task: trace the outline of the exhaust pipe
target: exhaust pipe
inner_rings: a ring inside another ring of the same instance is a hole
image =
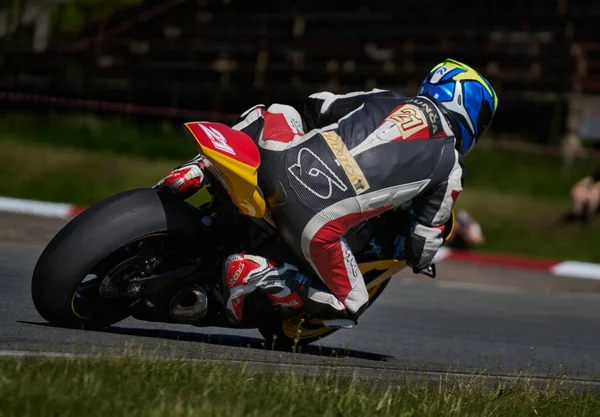
[[[170,304],[170,313],[172,318],[178,321],[189,322],[195,322],[201,319],[206,315],[208,306],[208,298],[204,289],[198,285],[194,285],[191,287],[185,288],[175,295]]]

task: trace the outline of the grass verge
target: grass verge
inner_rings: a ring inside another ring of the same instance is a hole
[[[165,120],[143,125],[133,123],[125,117],[102,117],[91,114],[68,113],[64,114],[54,113],[39,115],[28,113],[9,113],[0,117],[0,130],[3,134],[3,138],[24,143],[34,143],[54,145],[94,151],[109,151],[125,155],[142,156],[158,158],[189,159],[193,155],[195,150],[190,140],[185,136],[182,123],[177,123]]]
[[[466,188],[457,200],[457,208],[464,208],[471,213],[481,225],[487,242],[476,250],[488,252],[504,253],[560,260],[577,260],[593,262],[600,262],[600,254],[598,250],[598,237],[600,230],[598,222],[585,226],[581,224],[565,224],[560,217],[568,210],[570,203],[569,199],[533,198],[526,195],[510,194],[475,188]]]
[[[299,375],[290,370],[290,374],[259,373],[221,363],[190,362],[183,360],[125,358],[32,358],[0,359],[0,416],[153,416],[320,416],[458,416],[463,417],[512,416],[596,416],[600,405],[600,396],[585,388],[577,392],[561,388],[559,383],[550,383],[540,390],[526,381],[512,387],[498,385],[493,389],[479,376],[457,384],[446,384],[443,379],[436,383],[406,379],[399,383],[363,383],[335,377],[335,372],[318,376]]]
[[[66,148],[57,148],[49,145],[27,144],[20,144],[10,141],[0,141],[0,174],[4,180],[0,182],[0,195],[13,197],[72,203],[85,206],[93,204],[107,197],[129,189],[151,187],[181,162],[164,160],[153,160],[142,157],[132,157],[106,152],[95,152]],[[203,193],[190,202],[198,203],[207,198]]]
[[[138,157],[131,157],[109,153],[68,149],[36,144],[20,144],[10,141],[0,141],[0,175],[4,180],[0,182],[0,195],[89,205],[122,191],[135,188],[152,186],[181,161],[155,160]],[[481,223],[487,242],[480,250],[559,259],[569,259],[587,261],[600,261],[600,253],[596,250],[600,228],[597,224],[584,228],[579,225],[567,226],[557,221],[569,205],[569,198],[545,197],[534,198],[528,195],[466,186],[458,200],[457,207],[465,207]],[[189,201],[197,205],[207,197],[203,192]]]
[[[570,190],[574,183],[585,176],[591,175],[596,167],[600,167],[600,160],[589,158],[581,159],[569,167],[564,166],[560,157],[555,155],[543,155],[517,151],[482,149],[476,148],[464,158],[466,172],[465,179],[465,189],[474,188],[479,188],[498,192],[544,199],[560,199],[570,198]]]
[[[74,113],[38,115],[23,113],[8,113],[0,117],[0,130],[3,134],[2,138],[20,143],[44,144],[96,151],[109,151],[124,155],[171,159],[181,161],[189,159],[194,155],[196,150],[184,133],[182,124],[166,120],[143,124],[135,124],[125,117],[102,117],[95,115]],[[583,176],[590,174],[600,161],[591,157],[579,160],[576,164],[568,169],[563,169],[560,156],[538,155],[522,152],[476,148],[465,159],[467,173],[466,180],[466,187],[477,187],[505,193],[529,195],[533,197],[562,199],[568,196],[572,185]]]

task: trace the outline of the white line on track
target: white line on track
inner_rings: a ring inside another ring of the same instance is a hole
[[[387,380],[384,376],[386,369],[378,369],[362,365],[356,366],[342,365],[338,364],[334,365],[302,364],[272,362],[259,360],[255,361],[236,359],[206,359],[178,358],[194,362],[225,362],[244,366],[255,371],[263,371],[267,369],[274,371],[287,373],[291,370],[309,375],[321,375],[325,371],[334,369],[338,376],[352,377],[352,380],[376,380],[380,379]],[[441,371],[392,368],[388,370],[392,381],[395,374],[403,380],[407,377],[420,381],[424,378],[435,382],[447,381],[453,381],[457,382],[461,380],[471,381],[475,377],[483,377],[493,382],[494,386],[500,381],[509,382],[516,382],[526,380],[544,387],[552,378],[548,376],[499,374],[483,372],[473,373],[461,371],[453,371],[447,370]],[[94,356],[87,354],[75,354],[60,352],[45,352],[0,350],[0,357],[51,357],[86,358]],[[584,386],[587,391],[592,387],[596,388],[599,384],[597,380],[573,377],[564,381],[565,387]]]
[[[47,357],[67,357],[72,358],[81,357],[85,357],[90,356],[83,354],[76,354],[61,352],[48,352],[40,351],[42,352],[28,351],[2,350],[0,350],[0,357],[24,357],[28,356]]]

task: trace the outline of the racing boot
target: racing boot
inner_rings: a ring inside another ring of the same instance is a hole
[[[188,198],[200,190],[204,184],[205,177],[204,172],[207,162],[200,154],[193,159],[181,165],[175,169],[167,176],[160,180],[153,188],[161,188],[170,190],[175,195],[183,199],[187,199]]]
[[[296,312],[302,307],[307,312],[319,317],[325,325],[339,327],[351,327],[356,324],[356,320],[340,301],[319,282],[315,282],[309,277],[298,272],[296,267],[287,263],[279,267],[273,262],[263,257],[245,254],[236,254],[228,257],[224,266],[224,296],[226,311],[231,322],[238,325],[242,320],[245,297],[258,289],[267,296],[273,305],[285,311],[287,316]]]

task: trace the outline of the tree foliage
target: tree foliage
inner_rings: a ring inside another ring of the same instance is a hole
[[[58,8],[56,16],[57,28],[62,33],[78,33],[86,23],[93,21],[101,21],[107,18],[110,14],[119,9],[125,7],[133,6],[141,4],[143,0],[72,0]]]
[[[91,22],[100,22],[104,20],[114,12],[122,8],[136,6],[142,4],[144,0],[63,0],[62,2],[38,0],[0,0],[0,13],[4,13],[13,27],[13,31],[21,26],[23,17],[27,9],[32,6],[38,10],[51,10],[55,29],[62,33],[71,34],[76,34],[87,24]]]

